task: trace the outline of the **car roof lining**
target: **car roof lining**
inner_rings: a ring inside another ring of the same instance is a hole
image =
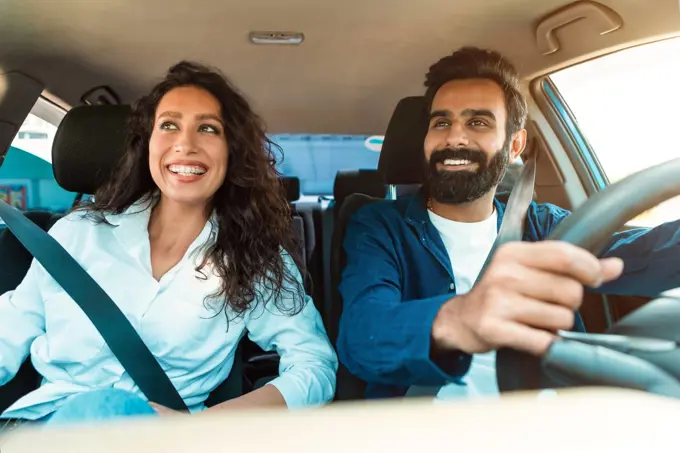
[[[673,35],[679,31],[677,0],[657,0],[653,7],[637,0],[600,0],[623,18],[623,28],[600,37],[589,20],[577,21],[556,32],[563,48],[554,54],[542,56],[536,44],[535,29],[541,17],[571,2],[563,0],[486,0],[482,2],[451,2],[440,0],[397,2],[386,0],[347,0],[343,2],[314,2],[307,0],[254,0],[249,2],[206,0],[171,5],[159,0],[102,2],[24,0],[0,3],[0,70],[18,69],[42,81],[48,91],[74,106],[85,91],[97,85],[111,85],[129,103],[151,86],[172,63],[188,57],[220,68],[243,90],[267,122],[271,133],[308,133],[383,134],[395,105],[402,97],[422,94],[424,74],[432,63],[459,46],[472,44],[496,49],[510,57],[526,80],[598,54],[657,37]],[[255,30],[287,30],[305,32],[305,40],[301,46],[256,46],[247,41],[248,32]]]

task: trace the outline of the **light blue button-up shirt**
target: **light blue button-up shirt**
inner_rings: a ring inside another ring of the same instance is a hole
[[[278,377],[271,382],[282,394],[289,408],[319,405],[333,400],[337,359],[312,300],[306,294],[305,310],[294,316],[282,314],[268,299],[266,291],[260,292],[261,300],[241,317],[227,319],[224,313],[215,315],[203,301],[220,287],[220,279],[206,268],[202,276],[194,270],[202,260],[201,247],[213,241],[211,219],[180,261],[157,282],[152,275],[148,226],[150,210],[138,203],[122,214],[106,216],[111,225],[93,223],[78,213],[70,214],[56,223],[50,233],[100,285],[125,314],[167,374],[192,412],[204,409],[204,403],[210,392],[229,376],[238,342],[245,335],[265,350],[276,350],[281,357]],[[145,398],[108,347],[102,337],[79,307],[34,259],[25,278],[16,289],[0,296],[0,386],[11,380],[30,352],[35,369],[44,377],[41,387],[20,399],[3,413],[3,417],[38,419],[54,411],[70,396],[94,389],[113,387],[133,392]],[[300,275],[291,258],[286,254],[285,261],[300,280]],[[290,292],[282,291],[281,297],[291,298]]]

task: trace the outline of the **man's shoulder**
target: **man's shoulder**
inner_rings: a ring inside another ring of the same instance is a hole
[[[396,200],[382,199],[365,205],[356,210],[352,217],[359,219],[364,222],[374,222],[379,223],[385,221],[390,221],[392,222],[401,220],[403,223],[407,209],[414,196],[406,196]]]
[[[556,218],[560,220],[570,214],[570,211],[563,208],[557,205],[550,203],[537,203],[536,201],[532,201],[531,206],[530,204],[529,212],[536,216],[540,218],[548,218],[546,217]]]
[[[533,226],[535,240],[545,239],[558,224],[570,214],[570,211],[551,203],[537,203],[534,201],[530,206],[528,212],[528,220]]]

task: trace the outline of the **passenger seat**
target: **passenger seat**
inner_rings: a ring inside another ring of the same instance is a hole
[[[105,181],[124,153],[127,121],[131,110],[129,106],[111,105],[101,106],[81,106],[71,109],[62,120],[55,137],[52,150],[53,169],[56,181],[65,190],[76,193],[91,194]],[[4,292],[15,289],[24,277],[32,260],[31,256],[7,228],[0,232],[0,285],[0,291]],[[215,389],[206,403],[210,406],[242,394],[252,389],[243,375],[249,370],[258,373],[263,363],[246,356],[245,360],[250,366],[245,372],[241,360],[235,360],[234,367],[228,379]],[[26,393],[38,387],[41,379],[32,366],[29,358],[12,381],[0,388],[0,412]],[[47,212],[31,212],[26,216],[47,231],[61,216]],[[242,344],[236,357],[243,351]],[[272,367],[264,366],[268,371]]]

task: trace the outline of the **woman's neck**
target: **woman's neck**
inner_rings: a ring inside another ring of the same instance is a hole
[[[177,247],[187,248],[196,239],[203,229],[210,213],[206,205],[195,205],[178,203],[162,197],[153,209],[149,221],[148,230],[151,243],[159,245],[162,249],[172,249]]]

